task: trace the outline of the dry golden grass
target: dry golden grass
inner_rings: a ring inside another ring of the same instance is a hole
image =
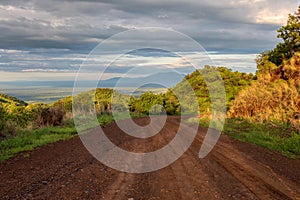
[[[300,53],[296,53],[295,56],[288,61],[285,61],[283,65],[272,72],[258,77],[258,80],[249,87],[239,93],[232,105],[228,113],[229,117],[240,117],[259,122],[271,121],[291,124],[300,131]]]

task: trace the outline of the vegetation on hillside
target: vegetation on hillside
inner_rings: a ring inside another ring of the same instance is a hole
[[[251,142],[270,149],[278,151],[285,155],[293,157],[299,157],[300,153],[300,6],[295,14],[290,14],[286,25],[282,27],[278,30],[278,37],[283,39],[283,42],[278,44],[273,50],[261,53],[257,59],[257,81],[253,81],[250,86],[240,92],[232,103],[228,115],[229,118],[225,124],[224,128],[224,132],[239,140]]]
[[[0,102],[2,106],[8,105],[7,106],[11,105],[20,106],[25,106],[29,105],[25,102],[17,98],[4,94],[0,94]]]
[[[45,127],[58,126],[73,125],[72,118],[72,97],[67,97],[50,104],[37,103],[33,104],[28,104],[16,98],[7,95],[1,94],[2,101],[0,103],[0,137],[5,138],[15,136],[19,129],[36,129]],[[89,99],[90,101],[92,97],[93,107],[85,109],[95,109],[98,116],[108,114],[111,112],[111,107],[110,103],[112,95],[115,92],[111,89],[97,89],[92,91],[84,92],[75,96],[75,97],[81,105],[83,110],[85,105],[88,105]],[[115,96],[121,95],[119,93],[115,93]]]
[[[258,77],[258,81],[252,84],[252,86],[244,90],[237,96],[230,109],[229,113],[229,117],[242,117],[257,122],[261,122],[270,121],[276,123],[290,125],[300,130],[300,53],[296,53],[293,57],[287,61],[286,61],[278,68],[276,68],[269,73],[261,74]]]
[[[228,110],[230,104],[234,99],[235,95],[239,93],[243,89],[251,84],[251,81],[256,79],[256,76],[252,74],[242,73],[237,71],[233,72],[233,71],[225,67],[220,67],[206,66],[202,69],[197,70],[192,73],[185,76],[184,80],[177,84],[175,87],[168,89],[166,93],[162,94],[155,94],[151,92],[144,93],[140,97],[136,98],[132,97],[129,105],[131,112],[140,112],[145,114],[149,113],[150,108],[153,108],[152,112],[157,113],[162,112],[165,110],[167,114],[172,115],[176,115],[189,110],[194,110],[193,106],[199,106],[199,113],[208,115],[211,111],[211,99],[207,85],[203,76],[209,74],[209,71],[218,71],[223,80],[226,94],[226,104]],[[198,100],[198,104],[194,102],[192,97],[194,94]],[[181,96],[180,102],[178,97]],[[154,105],[162,105],[162,107]],[[165,109],[160,109],[163,107]],[[188,89],[191,87],[191,90]]]
[[[205,68],[196,71],[186,76],[185,78],[189,83],[192,87],[198,99],[199,106],[199,110],[201,114],[210,114],[210,108],[211,104],[209,91],[206,83],[202,75],[206,75],[208,70],[211,68],[215,68],[219,72],[221,77],[222,77],[226,94],[226,104],[228,109],[230,104],[234,99],[236,95],[243,89],[251,84],[251,81],[256,79],[256,76],[252,74],[242,73],[237,71],[233,72],[232,70],[225,67],[219,67],[205,66]],[[175,86],[174,90],[178,90],[180,91],[184,90],[184,81]]]
[[[253,143],[280,152],[285,155],[292,157],[300,157],[300,6],[295,14],[290,14],[286,25],[282,27],[278,30],[278,37],[283,39],[283,42],[278,44],[275,49],[260,54],[257,58],[257,71],[255,77],[248,79],[248,84],[243,84],[242,88],[233,89],[240,84],[228,84],[228,80],[224,79],[224,83],[227,95],[228,117],[224,126],[223,132],[239,140]],[[206,118],[200,118],[200,126],[208,127],[210,119]],[[202,86],[196,90],[201,91]],[[205,95],[200,98],[205,100]],[[222,78],[226,77],[223,73]],[[196,119],[190,119],[191,122]],[[243,76],[242,80],[246,79]]]
[[[0,94],[0,138],[6,137],[8,135],[13,135],[15,134],[18,127],[24,127],[28,124],[27,123],[31,116],[26,107],[28,104],[23,101],[11,96],[3,94]]]
[[[16,98],[5,95],[0,95],[11,101],[0,102],[0,161],[4,160],[11,157],[17,153],[28,150],[32,150],[36,147],[61,140],[68,139],[74,136],[77,132],[74,125],[72,111],[72,97],[67,97],[50,104],[44,104],[40,103],[32,104],[28,104]],[[102,125],[109,123],[115,120],[113,116],[110,114],[111,110],[110,101],[111,97],[114,92],[110,89],[97,89],[95,90],[82,93],[74,97],[81,100],[82,105],[86,104],[88,99],[89,101],[92,96],[92,103],[95,107],[92,109],[96,109],[98,122]],[[83,126],[83,128],[87,129],[92,127],[89,123]],[[116,97],[120,97],[120,93],[116,93]],[[132,117],[137,117],[141,115],[136,115]],[[119,119],[123,119],[121,115]]]
[[[283,43],[278,44],[274,50],[262,53],[257,59],[257,65],[258,69],[257,74],[257,81],[253,83],[251,87],[245,89],[236,97],[229,111],[229,117],[240,117],[245,118],[251,121],[262,123],[267,121],[276,124],[283,125],[300,130],[300,6],[298,10],[294,15],[290,15],[287,24],[278,30],[279,34],[278,37],[283,39]]]

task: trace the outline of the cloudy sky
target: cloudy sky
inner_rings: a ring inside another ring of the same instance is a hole
[[[73,80],[78,69],[89,53],[101,42],[108,39],[113,35],[124,31],[137,29],[145,27],[153,27],[173,30],[183,33],[198,42],[209,53],[213,63],[246,72],[255,72],[255,56],[262,51],[274,48],[279,41],[276,37],[276,30],[286,22],[288,14],[294,12],[299,5],[299,0],[190,0],[185,1],[173,0],[98,0],[64,0],[0,0],[0,81],[47,80]],[[155,53],[140,53],[127,54],[112,65],[106,78],[121,76],[125,69],[129,69],[136,66],[150,66],[158,72],[165,66],[172,66],[176,63],[182,63],[179,57],[159,51]],[[188,72],[188,66],[182,65],[182,73]],[[198,55],[193,52],[181,51],[188,55]],[[142,69],[135,75],[143,77]],[[173,40],[173,44],[180,45],[180,41]],[[85,72],[93,74],[91,69]],[[95,64],[102,65],[101,60]],[[107,59],[111,56],[108,52]],[[133,37],[130,41],[137,39]]]

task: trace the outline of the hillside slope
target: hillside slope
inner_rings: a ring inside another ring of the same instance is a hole
[[[22,100],[19,99],[15,97],[10,96],[6,94],[1,94],[0,92],[0,105],[10,105],[23,106],[27,106],[28,104]]]
[[[226,101],[227,109],[229,108],[230,102],[232,102],[237,94],[243,89],[251,84],[251,82],[257,78],[252,74],[242,73],[237,71],[233,72],[232,70],[225,67],[219,67],[205,66],[205,68],[201,69],[190,74],[186,76],[184,80],[177,84],[172,90],[181,93],[186,91],[187,86],[188,82],[192,88],[197,96],[199,105],[200,113],[209,113],[210,108],[211,104],[210,100],[210,96],[206,82],[201,74],[208,75],[206,71],[210,71],[212,69],[217,69],[219,73],[223,80],[226,94]],[[189,99],[188,94],[186,94],[186,99]]]

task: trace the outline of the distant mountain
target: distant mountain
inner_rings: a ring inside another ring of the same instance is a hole
[[[8,82],[10,81],[3,82],[1,80],[0,84],[3,85],[11,86],[20,88],[29,87],[55,87],[59,88],[64,87],[73,87],[74,85],[74,81],[18,81]]]
[[[49,103],[64,97],[72,95],[72,89],[74,85],[74,81],[32,81],[18,81],[8,82],[0,81],[0,90],[7,94],[23,99],[29,102],[38,102]],[[145,91],[149,89],[157,89],[173,87],[183,79],[185,75],[172,72],[167,73],[159,73],[144,77],[132,78],[128,78],[116,77],[105,80],[100,81],[97,87],[104,88],[114,88],[118,86],[118,91],[125,94],[133,94],[134,96],[138,96]],[[78,83],[77,82],[76,86],[82,88],[82,91],[84,91],[94,87],[96,88],[95,81],[82,81]],[[134,87],[139,87],[140,90],[131,91]],[[8,100],[2,99],[0,102],[5,102]]]
[[[116,77],[105,80],[99,81],[98,87],[111,88],[115,87],[117,85],[120,87],[134,87],[139,86],[143,88],[166,88],[174,86],[184,78],[185,74],[180,74],[173,72],[169,72],[165,73],[159,73],[151,75],[145,77],[129,78]],[[12,82],[0,82],[0,84],[23,88],[24,87],[44,87],[67,88],[72,88],[74,85],[74,81],[16,81]],[[89,87],[93,86],[95,81],[81,81],[77,85],[81,87]]]
[[[18,106],[26,106],[29,105],[25,102],[15,97],[10,96],[5,94],[0,94],[0,105],[5,104],[12,104]]]
[[[131,78],[127,78],[117,77],[105,80],[100,81],[98,87],[113,87],[117,86],[122,87],[136,87],[138,86],[144,88],[167,88],[175,86],[176,84],[182,80],[185,76],[184,74],[179,74],[175,72],[169,72],[165,73],[159,73],[151,75],[145,77]]]

